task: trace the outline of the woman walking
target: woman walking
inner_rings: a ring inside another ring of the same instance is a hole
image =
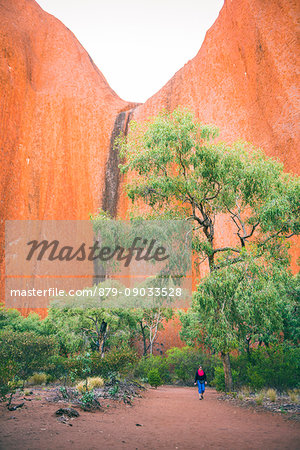
[[[201,365],[200,365],[198,370],[196,372],[195,377],[195,381],[194,385],[198,384],[199,400],[201,400],[204,398],[203,395],[205,391],[205,386],[207,383],[206,375]]]

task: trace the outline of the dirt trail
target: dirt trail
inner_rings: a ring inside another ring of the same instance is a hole
[[[217,400],[218,394],[212,390],[207,391],[205,401],[198,401],[196,388],[168,387],[161,387],[156,390],[150,389],[142,399],[135,400],[134,407],[123,406],[107,409],[105,413],[101,412],[92,413],[82,412],[79,418],[72,420],[72,427],[58,422],[52,413],[62,405],[48,403],[44,400],[35,400],[28,402],[27,407],[10,413],[1,405],[0,414],[0,449],[31,449],[62,449],[83,450],[101,449],[105,450],[116,449],[172,449],[185,450],[206,448],[219,449],[255,449],[259,450],[284,449],[292,450],[300,447],[300,428],[299,423],[287,420],[281,416],[266,412],[257,412],[252,409],[245,409]]]

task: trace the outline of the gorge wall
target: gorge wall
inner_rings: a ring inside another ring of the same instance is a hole
[[[3,249],[5,219],[85,219],[100,206],[125,218],[128,210],[128,202],[122,193],[115,155],[110,150],[115,131],[128,126],[129,114],[137,121],[146,119],[164,108],[172,110],[179,105],[190,107],[203,122],[216,124],[221,130],[220,138],[229,141],[241,138],[264,148],[269,155],[279,158],[284,164],[287,171],[300,172],[299,145],[299,98],[297,94],[296,55],[300,53],[296,37],[297,20],[300,10],[298,0],[226,0],[217,20],[207,33],[204,43],[195,58],[190,61],[157,93],[144,104],[139,106],[124,101],[117,96],[76,38],[60,21],[43,11],[34,0],[0,0],[0,159],[0,224],[2,289],[4,272]],[[168,340],[176,344],[178,328],[170,325]],[[293,254],[294,260],[297,250],[294,246]]]
[[[298,73],[297,56],[300,50],[297,35],[300,13],[300,3],[296,0],[226,0],[218,18],[208,32],[198,54],[181,69],[173,77],[164,87],[144,104],[135,110],[134,119],[143,120],[163,109],[172,110],[179,105],[190,107],[202,122],[215,124],[221,129],[221,139],[231,141],[241,138],[263,148],[269,156],[277,157],[284,163],[286,171],[300,172],[299,147],[299,121],[300,101],[298,93]]]
[[[84,219],[101,204],[110,139],[116,117],[119,112],[128,108],[129,104],[120,99],[109,86],[104,77],[72,33],[58,20],[43,11],[34,0],[0,0],[1,27],[0,46],[2,52],[0,69],[1,109],[1,218],[63,219]]]
[[[0,0],[0,125],[1,160],[0,165],[0,222],[2,288],[4,264],[3,258],[4,224],[6,219],[89,219],[89,213],[94,213],[102,203],[102,195],[104,190],[105,170],[109,152],[111,137],[117,115],[132,106],[117,96],[74,35],[60,21],[43,11],[34,0]]]

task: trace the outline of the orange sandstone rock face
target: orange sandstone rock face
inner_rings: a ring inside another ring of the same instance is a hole
[[[1,243],[4,237],[4,222],[8,219],[85,219],[101,205],[111,135],[116,117],[121,110],[128,109],[129,105],[117,96],[76,38],[60,21],[43,11],[34,0],[0,0],[0,125],[1,158],[0,171],[0,192]]]
[[[269,156],[277,157],[285,164],[285,170],[296,173],[300,171],[299,139],[299,110],[300,102],[297,93],[297,66],[296,59],[300,49],[297,40],[296,28],[300,10],[298,0],[250,0],[226,0],[217,20],[207,33],[203,44],[197,55],[175,74],[169,82],[143,105],[135,110],[134,119],[143,120],[163,109],[172,110],[179,105],[189,107],[205,123],[212,123],[220,127],[222,140],[231,141],[241,138],[263,148]]]
[[[1,167],[1,218],[20,219],[88,219],[88,212],[93,212],[100,205],[111,133],[117,113],[127,107],[127,103],[120,99],[110,87],[101,73],[72,33],[59,21],[42,10],[34,0],[0,0],[1,28],[1,125],[2,162]]]

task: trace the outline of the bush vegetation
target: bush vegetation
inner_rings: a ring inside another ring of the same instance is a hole
[[[151,369],[148,374],[148,381],[151,386],[156,388],[161,385],[163,384],[161,378],[157,369]]]
[[[0,397],[27,383],[33,385],[43,384],[59,380],[63,385],[67,382],[78,383],[81,379],[83,387],[88,381],[88,389],[93,390],[92,380],[107,380],[123,377],[138,378],[145,382],[149,382],[149,373],[158,373],[160,383],[169,384],[193,385],[195,372],[200,363],[206,372],[209,385],[213,386],[218,390],[225,390],[224,368],[218,355],[212,355],[196,347],[187,346],[180,348],[171,348],[163,355],[155,356],[151,355],[145,356],[138,355],[134,341],[117,346],[107,346],[104,354],[94,350],[94,346],[87,339],[85,343],[74,310],[70,322],[65,312],[60,313],[66,321],[66,328],[71,331],[71,337],[77,345],[67,342],[68,336],[62,337],[64,333],[51,325],[51,310],[48,319],[41,320],[34,315],[22,317],[17,311],[13,311],[0,307]],[[231,355],[233,386],[234,390],[243,389],[243,394],[247,395],[245,389],[257,392],[263,388],[281,391],[290,391],[290,398],[298,399],[294,389],[300,388],[300,350],[292,341],[284,340],[281,342],[241,351]],[[74,349],[66,354],[65,348]],[[55,311],[56,319],[59,313]],[[82,317],[81,311],[78,317]]]
[[[249,386],[253,391],[257,391],[263,388],[272,388],[281,391],[286,391],[292,387],[296,388],[300,386],[300,349],[285,343],[266,347],[261,347],[251,350],[250,355],[244,352],[236,356],[231,356],[233,380],[234,384],[234,389],[239,389],[243,386]],[[224,372],[223,367],[219,366],[215,368],[215,375],[213,383],[217,390],[225,390],[225,385]]]

